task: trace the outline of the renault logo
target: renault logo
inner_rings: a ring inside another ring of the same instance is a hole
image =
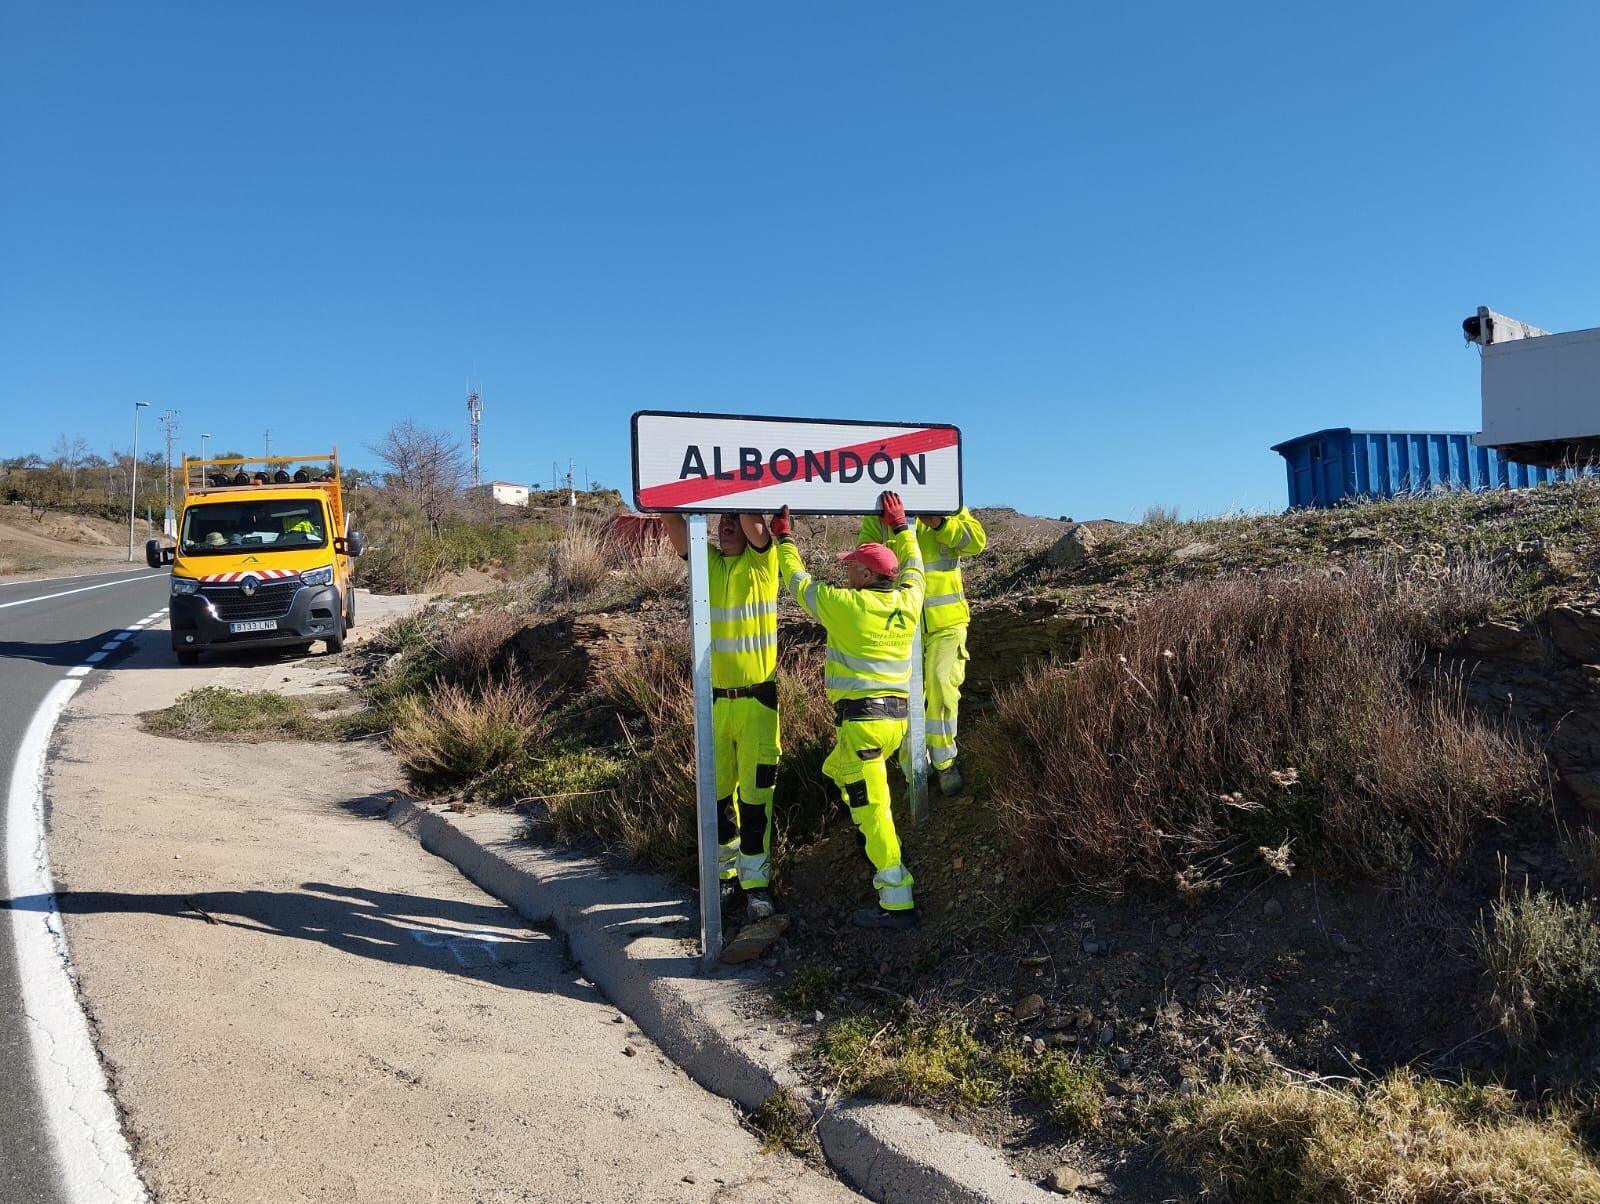
[[[240,581],[240,588],[245,597],[251,597],[256,593],[259,583],[258,579],[252,575],[247,575]]]

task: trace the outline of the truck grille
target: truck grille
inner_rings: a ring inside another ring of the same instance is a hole
[[[294,597],[301,585],[297,577],[260,583],[253,597],[246,597],[236,583],[202,585],[200,593],[210,601],[220,619],[224,621],[234,621],[281,618],[287,615],[292,606]]]

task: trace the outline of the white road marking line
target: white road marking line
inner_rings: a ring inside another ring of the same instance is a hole
[[[19,745],[8,796],[5,858],[23,1009],[22,1021],[32,1047],[34,1068],[66,1198],[76,1204],[147,1204],[148,1196],[136,1172],[75,988],[62,920],[56,905],[46,843],[44,780],[50,739],[59,716],[81,683],[65,679],[53,687],[35,712]]]
[[[66,676],[70,678],[79,677],[81,678],[91,671],[91,666],[84,664],[75,667],[67,671]]]
[[[0,603],[0,609],[40,602],[89,591],[136,582],[148,577],[131,577],[41,596],[32,598],[16,600],[10,602]]]
[[[107,651],[101,650],[90,654],[84,658],[84,664],[93,664],[99,661],[104,660],[107,655]]]
[[[68,581],[92,576],[123,575],[131,573],[150,573],[148,566],[142,566],[131,569],[115,570],[107,572],[94,572],[75,574],[53,578],[38,578],[0,583],[0,588],[31,584],[32,585],[62,581]]]

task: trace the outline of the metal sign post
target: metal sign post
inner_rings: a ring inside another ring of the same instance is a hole
[[[922,622],[918,622],[912,652],[912,672],[909,690],[909,715],[907,737],[910,767],[907,775],[909,807],[915,828],[923,826],[929,817],[928,796],[928,763],[926,739],[924,667]]]
[[[691,645],[694,692],[700,899],[703,966],[715,967],[722,952],[722,933],[717,831],[717,807],[712,717],[710,598],[708,566],[707,524],[704,515],[698,513],[687,516],[691,605]]]

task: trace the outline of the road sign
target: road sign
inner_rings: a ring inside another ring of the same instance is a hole
[[[797,514],[859,514],[875,513],[879,494],[886,489],[899,492],[909,513],[952,514],[962,506],[960,429],[947,424],[917,424],[642,411],[633,415],[634,504],[641,511],[726,512],[771,512],[786,504]]]

